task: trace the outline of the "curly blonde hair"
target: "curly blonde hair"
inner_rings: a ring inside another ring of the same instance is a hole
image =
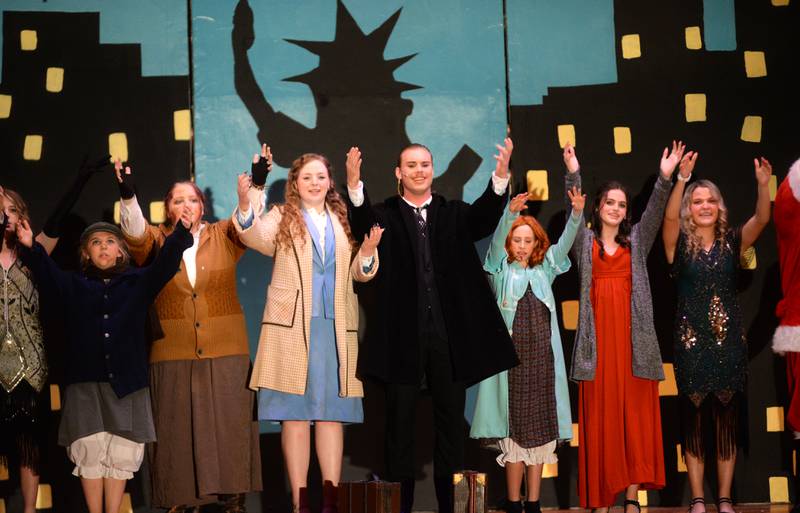
[[[686,237],[688,249],[692,257],[696,256],[702,245],[700,237],[696,233],[697,227],[692,218],[691,211],[691,205],[693,192],[699,188],[705,188],[709,190],[712,197],[718,202],[718,217],[714,226],[715,240],[722,242],[729,229],[728,218],[728,211],[726,207],[721,193],[718,187],[713,182],[703,179],[692,183],[687,188],[681,201],[680,218],[680,228]]]
[[[288,173],[285,192],[285,203],[279,207],[282,215],[276,238],[277,245],[286,248],[292,247],[293,239],[298,238],[305,242],[304,236],[307,229],[302,213],[302,206],[297,184],[300,171],[310,161],[316,160],[322,163],[327,170],[330,185],[325,198],[325,204],[337,217],[347,237],[351,250],[356,246],[355,241],[352,235],[347,217],[347,206],[335,188],[331,164],[325,156],[312,153],[306,153],[294,160]]]

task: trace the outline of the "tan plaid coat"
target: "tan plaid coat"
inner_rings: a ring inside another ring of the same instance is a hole
[[[279,207],[274,207],[262,216],[257,215],[249,229],[242,230],[235,211],[232,219],[243,243],[247,246],[274,258],[271,282],[268,288],[256,358],[249,386],[253,389],[266,388],[288,393],[304,394],[307,381],[310,326],[312,306],[312,259],[313,243],[309,234],[305,230],[304,241],[297,238],[291,248],[276,247],[276,237],[282,216]],[[378,267],[377,256],[369,274],[365,274],[358,258],[354,258],[345,233],[336,215],[329,211],[336,242],[335,250],[336,266],[334,306],[336,341],[339,365],[339,396],[344,397],[363,397],[363,385],[356,375],[358,356],[358,302],[352,286],[352,280],[367,281],[374,277]]]

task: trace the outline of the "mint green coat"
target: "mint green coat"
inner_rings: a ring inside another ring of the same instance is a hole
[[[556,276],[570,270],[571,264],[568,255],[583,217],[571,215],[558,242],[550,246],[542,263],[530,268],[523,267],[517,262],[509,263],[505,247],[506,236],[519,214],[506,211],[494,233],[484,264],[484,270],[490,274],[490,282],[497,298],[497,303],[510,334],[512,328],[518,302],[523,296],[529,284],[533,293],[550,310],[551,332],[551,346],[554,358],[556,403],[559,439],[566,440],[572,438],[572,422],[565,364],[558,322],[556,303],[551,286]],[[507,370],[479,382],[477,401],[470,433],[471,438],[504,438],[509,436],[508,380]]]

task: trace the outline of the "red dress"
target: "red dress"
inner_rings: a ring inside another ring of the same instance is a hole
[[[605,254],[602,260],[599,255],[599,245],[594,241],[591,298],[595,321],[597,363],[594,381],[581,381],[579,387],[579,463],[578,484],[581,507],[594,508],[611,506],[619,493],[632,484],[641,484],[644,489],[663,488],[665,480],[658,382],[633,376],[631,348],[631,258],[629,249],[620,247],[613,255]]]

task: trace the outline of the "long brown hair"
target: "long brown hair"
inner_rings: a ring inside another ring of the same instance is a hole
[[[297,180],[301,169],[310,161],[316,160],[322,163],[327,170],[330,185],[325,198],[325,204],[337,217],[346,235],[351,249],[355,247],[355,241],[352,235],[347,217],[347,206],[335,188],[331,164],[325,156],[312,153],[306,153],[294,160],[288,173],[285,192],[285,203],[279,207],[282,215],[276,239],[277,245],[287,248],[291,246],[294,238],[299,238],[304,242],[304,236],[306,232],[306,227],[302,212],[302,206],[297,184]]]
[[[511,250],[512,234],[519,227],[524,225],[530,227],[534,236],[535,245],[529,258],[527,265],[530,267],[536,266],[542,262],[550,245],[549,237],[546,232],[534,217],[525,215],[517,218],[512,225],[507,235],[505,243],[505,247],[509,264],[514,261]]]

